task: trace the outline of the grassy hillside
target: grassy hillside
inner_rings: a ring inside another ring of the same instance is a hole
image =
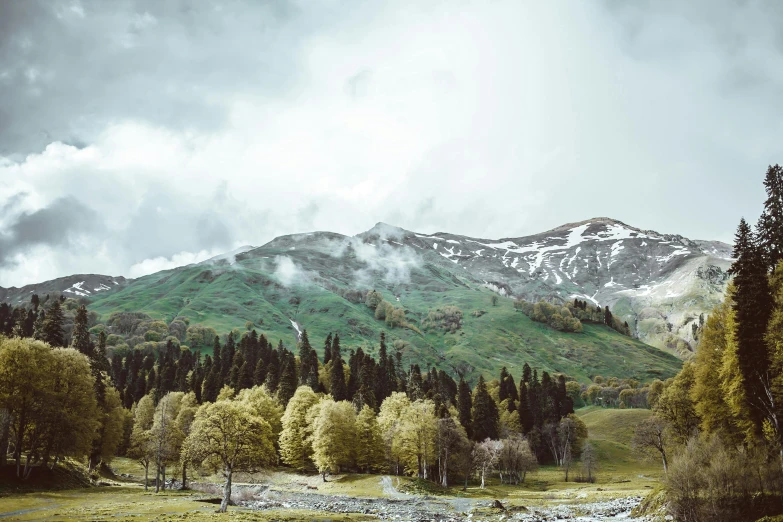
[[[626,470],[630,468],[650,468],[650,472],[656,473],[663,470],[656,465],[649,463],[640,463],[634,454],[631,445],[635,427],[642,421],[652,415],[651,410],[641,409],[618,409],[593,406],[577,410],[577,414],[585,423],[588,428],[589,439],[596,447],[603,471],[612,472]]]
[[[552,372],[564,372],[584,382],[594,375],[634,377],[644,381],[673,376],[682,364],[675,357],[599,325],[585,325],[583,334],[560,333],[515,311],[509,298],[501,298],[495,307],[490,300],[494,293],[461,270],[459,266],[424,253],[412,260],[400,259],[399,254],[376,247],[387,258],[372,259],[348,249],[336,255],[330,240],[304,242],[283,240],[238,256],[235,264],[196,265],[157,273],[135,280],[122,289],[94,297],[89,307],[106,320],[115,311],[142,312],[168,323],[176,317],[187,317],[191,324],[204,324],[224,333],[234,328],[244,329],[248,322],[275,342],[280,339],[291,348],[297,342],[292,320],[308,331],[312,344],[320,353],[323,340],[329,332],[339,332],[345,349],[360,347],[375,355],[380,332],[386,330],[391,346],[396,341],[403,351],[405,364],[416,362],[448,369],[466,363],[482,374],[495,376],[503,365],[519,378],[523,363]],[[371,288],[378,289],[389,303],[405,308],[407,327],[388,328],[357,296]],[[447,305],[457,306],[463,313],[462,327],[454,332],[423,327],[429,311]],[[389,265],[403,267],[392,273]]]

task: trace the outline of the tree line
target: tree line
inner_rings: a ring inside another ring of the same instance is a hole
[[[635,442],[640,451],[658,458],[666,472],[665,493],[673,516],[678,520],[754,520],[766,514],[777,514],[783,498],[783,335],[783,177],[783,168],[776,164],[768,168],[764,181],[767,197],[755,230],[742,218],[736,232],[731,273],[733,278],[724,301],[708,316],[701,332],[699,350],[676,377],[665,382],[660,393],[648,397],[655,415],[637,428]]]

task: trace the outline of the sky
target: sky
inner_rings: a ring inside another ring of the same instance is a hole
[[[447,232],[491,239],[523,236],[597,216],[609,216],[639,228],[729,242],[742,215],[755,223],[764,199],[762,180],[768,164],[783,163],[783,3],[776,1],[599,1],[595,2],[502,0],[246,1],[0,0],[0,286],[19,286],[80,272],[134,277],[211,257],[242,245],[261,245],[279,235],[319,230],[355,235],[381,221],[422,233]]]

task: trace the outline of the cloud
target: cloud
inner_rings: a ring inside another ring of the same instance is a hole
[[[145,259],[140,262],[134,264],[129,268],[128,273],[129,277],[135,278],[161,271],[204,261],[224,253],[221,251],[208,251],[205,250],[197,252],[180,252],[169,257],[160,257]]]
[[[18,263],[16,256],[36,247],[70,247],[79,235],[89,234],[101,229],[102,225],[95,212],[72,197],[63,197],[55,200],[47,206],[32,212],[24,212],[14,218],[11,223],[4,226],[5,231],[0,234],[0,266]],[[3,214],[9,213],[23,198],[21,194],[18,198],[9,200],[8,204],[3,206]]]
[[[609,215],[639,227],[698,238],[729,240],[739,217],[758,214],[763,198],[761,180],[767,164],[781,161],[783,61],[780,35],[781,13],[775,3],[653,2],[519,2],[512,0],[431,4],[409,1],[315,3],[302,1],[209,3],[138,1],[31,1],[3,3],[0,29],[0,223],[4,231],[0,285],[17,285],[85,271],[128,275],[188,258],[249,244],[260,245],[279,235],[320,229],[354,235],[382,221],[420,232],[446,231],[487,238],[515,237],[598,215]],[[51,211],[36,217],[49,225],[25,229],[25,244],[10,227],[65,198],[74,212],[53,225]],[[403,280],[413,261],[402,256],[394,261],[390,277]]]
[[[290,257],[279,255],[274,258],[275,267],[272,275],[283,285],[287,287],[305,285],[310,283],[313,274],[299,267]]]

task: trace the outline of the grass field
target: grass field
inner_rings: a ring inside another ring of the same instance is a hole
[[[179,316],[188,318],[191,324],[205,324],[224,334],[235,327],[244,330],[247,321],[275,343],[280,339],[291,349],[295,348],[296,337],[291,321],[296,321],[308,331],[312,344],[321,355],[324,337],[330,332],[340,332],[344,353],[361,346],[365,352],[376,355],[380,331],[386,331],[391,346],[395,340],[403,342],[403,365],[416,362],[425,367],[433,365],[447,370],[465,362],[487,377],[496,377],[504,365],[519,379],[524,362],[544,371],[567,373],[582,382],[588,382],[594,375],[632,377],[644,382],[673,376],[681,368],[681,361],[671,355],[600,325],[585,325],[583,334],[563,333],[533,321],[514,309],[512,299],[501,298],[496,307],[491,304],[492,291],[454,267],[428,264],[411,268],[406,283],[391,283],[376,273],[362,271],[363,265],[348,257],[336,262],[334,257],[315,248],[290,250],[270,247],[254,251],[230,267],[189,266],[145,276],[117,291],[97,295],[88,306],[105,320],[115,311],[141,312],[168,322]],[[364,303],[354,303],[342,297],[341,292],[357,289],[356,272],[364,274],[361,288],[373,287],[382,292],[386,301],[406,309],[406,320],[413,328],[388,328]],[[430,310],[445,305],[456,305],[464,314],[462,328],[453,333],[424,329],[422,324]],[[283,255],[293,260],[303,276],[284,285],[280,282],[273,259]]]

